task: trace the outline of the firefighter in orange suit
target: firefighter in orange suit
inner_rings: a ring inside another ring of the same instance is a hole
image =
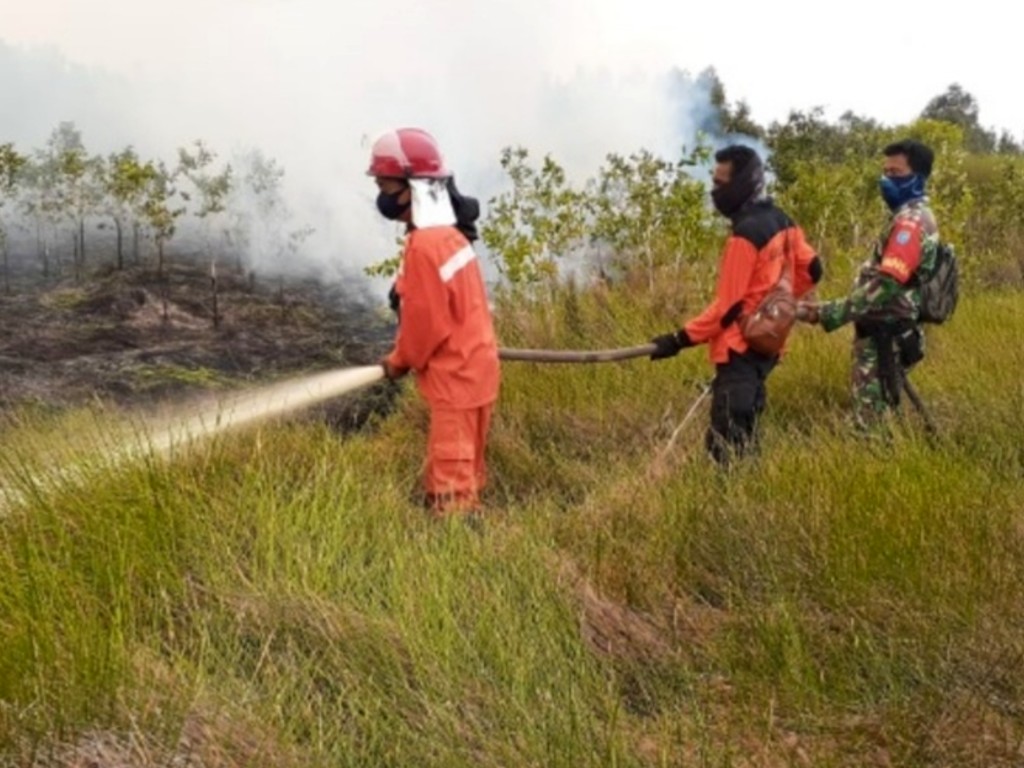
[[[407,224],[407,236],[391,302],[399,313],[399,326],[393,350],[380,362],[388,379],[395,380],[412,371],[430,412],[424,479],[427,507],[438,515],[479,511],[479,494],[486,481],[485,448],[500,381],[498,349],[481,268],[470,238],[476,237],[473,222],[480,210],[475,200],[459,195],[435,139],[420,129],[406,128],[384,134],[373,145],[368,174],[374,177],[379,189],[377,208],[384,217]]]
[[[706,449],[719,465],[728,465],[732,457],[756,447],[756,423],[766,404],[766,381],[779,358],[765,356],[749,348],[739,326],[740,317],[753,311],[778,279],[785,259],[789,259],[795,296],[799,298],[810,292],[823,276],[823,266],[816,252],[806,241],[802,229],[764,194],[763,162],[752,148],[734,144],[716,152],[711,196],[716,209],[731,221],[731,230],[720,260],[714,300],[680,329],[653,339],[656,347],[651,360],[672,358],[685,348],[707,343],[716,372],[712,385],[711,420],[705,436]]]

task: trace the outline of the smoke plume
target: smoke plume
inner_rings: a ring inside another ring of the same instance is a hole
[[[285,198],[296,222],[316,230],[302,243],[301,258],[330,276],[345,268],[355,270],[393,254],[396,230],[374,212],[375,189],[365,173],[369,144],[379,132],[406,125],[425,127],[437,137],[464,193],[486,200],[501,190],[500,151],[505,146],[522,145],[536,158],[550,151],[576,181],[595,173],[608,152],[628,153],[643,148],[674,158],[713,114],[706,81],[667,67],[659,74],[570,68],[562,54],[567,35],[588,35],[587,12],[576,0],[553,4],[538,0],[486,3],[451,0],[360,5],[303,0],[223,0],[218,3],[183,0],[170,9],[123,0],[106,0],[102,18],[95,10],[50,0],[40,5],[60,5],[62,23],[76,30],[62,50],[0,41],[0,98],[9,106],[0,141],[14,140],[22,152],[41,145],[59,120],[75,121],[90,152],[107,154],[131,143],[144,155],[173,159],[176,148],[200,138],[226,162],[256,148],[283,166]],[[264,271],[284,264],[260,263]],[[111,24],[122,32],[111,41]]]

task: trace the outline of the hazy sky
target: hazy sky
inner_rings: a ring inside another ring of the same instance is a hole
[[[419,70],[482,82],[487,78],[444,70],[456,60],[475,75],[494,73],[506,85],[516,70],[529,69],[567,78],[578,68],[604,68],[612,72],[659,71],[675,65],[695,72],[714,64],[734,98],[746,98],[761,121],[784,116],[789,108],[820,104],[841,111],[847,108],[891,122],[909,119],[931,97],[956,80],[980,99],[982,123],[1024,132],[1024,107],[1011,84],[1019,69],[1019,32],[994,0],[977,0],[951,13],[923,0],[866,0],[834,6],[794,0],[694,4],[661,0],[399,0],[371,3],[336,0],[75,0],[0,0],[0,37],[14,43],[53,44],[71,60],[130,74],[173,75],[212,85],[234,80],[247,97],[258,94],[266,83],[272,93],[301,77],[313,77],[326,84],[347,80],[378,84]]]
[[[695,4],[669,0],[185,0],[0,0],[0,44],[17,55],[0,58],[0,137],[38,144],[58,119],[74,120],[85,129],[87,144],[103,152],[125,142],[170,149],[200,136],[224,151],[255,144],[281,160],[308,200],[335,212],[331,235],[349,239],[349,247],[375,249],[381,237],[363,172],[368,138],[394,125],[420,125],[437,134],[453,166],[480,190],[495,182],[499,148],[514,143],[553,153],[579,174],[593,171],[606,153],[647,147],[669,153],[688,140],[707,99],[696,90],[669,86],[666,74],[675,66],[695,75],[710,65],[718,70],[731,101],[746,99],[759,122],[784,119],[789,110],[823,105],[831,118],[848,109],[892,124],[913,119],[930,99],[956,81],[979,99],[982,124],[1024,134],[1024,102],[1009,84],[1019,71],[1017,31],[992,0],[977,0],[950,13],[922,0],[870,0],[836,5],[792,0]],[[376,241],[352,234],[376,226]]]

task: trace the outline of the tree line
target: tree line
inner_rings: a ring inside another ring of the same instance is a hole
[[[34,256],[43,279],[71,274],[79,281],[99,257],[93,258],[93,242],[101,230],[113,230],[113,266],[119,270],[151,260],[160,278],[166,270],[168,243],[180,233],[186,220],[192,226],[202,254],[210,261],[211,274],[215,275],[218,259],[230,259],[241,270],[253,248],[270,249],[271,256],[282,257],[299,249],[312,230],[297,223],[283,196],[284,167],[257,149],[248,150],[225,162],[201,140],[177,149],[174,161],[142,157],[132,145],[106,155],[89,153],[81,133],[73,122],[63,122],[53,129],[43,147],[23,153],[10,142],[0,144],[0,255],[2,259],[4,292],[11,291],[11,254],[17,246],[20,256]]]
[[[845,279],[869,251],[887,216],[878,193],[881,152],[887,143],[907,136],[923,140],[937,152],[928,191],[939,218],[942,238],[957,246],[969,284],[1024,286],[1024,155],[1019,144],[1006,133],[999,137],[979,126],[976,100],[957,85],[929,102],[915,121],[901,125],[888,125],[847,112],[834,122],[826,119],[822,110],[795,111],[766,127],[754,123],[745,104],[731,105],[713,69],[697,78],[707,87],[713,108],[693,146],[683,147],[675,158],[663,158],[641,149],[627,156],[611,153],[593,177],[573,183],[551,153],[535,160],[524,147],[505,147],[500,160],[506,176],[505,189],[492,199],[480,233],[508,287],[523,294],[557,284],[568,268],[582,266],[591,277],[635,281],[654,294],[663,286],[698,286],[712,274],[713,259],[726,226],[707,200],[709,160],[714,147],[733,141],[753,143],[766,155],[770,176],[768,192],[802,224],[814,244],[831,264],[831,273]]]

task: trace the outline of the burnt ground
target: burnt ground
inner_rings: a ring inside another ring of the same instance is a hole
[[[0,290],[0,412],[27,406],[54,409],[78,406],[97,399],[121,406],[147,405],[203,392],[237,388],[294,374],[376,362],[388,348],[395,331],[385,304],[351,285],[325,284],[314,279],[257,278],[231,271],[218,276],[219,324],[213,327],[213,293],[207,268],[175,262],[161,278],[152,268],[104,269],[78,281],[68,278],[44,282],[26,275],[13,282],[9,295]],[[319,409],[319,414],[340,427],[358,426],[369,413],[386,407],[390,395],[375,388]]]

